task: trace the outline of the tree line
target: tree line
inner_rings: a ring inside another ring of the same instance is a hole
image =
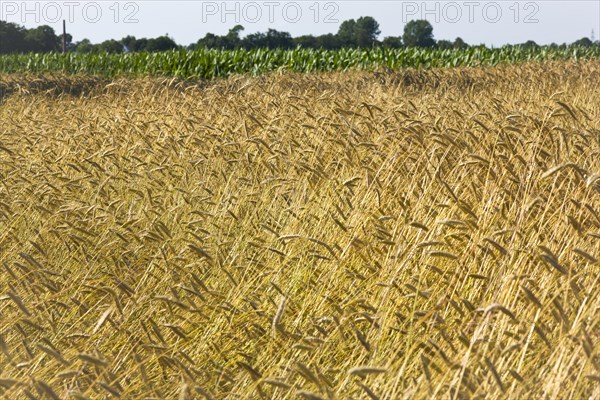
[[[336,49],[352,47],[359,48],[385,47],[390,48],[415,47],[424,47],[445,49],[470,47],[459,37],[451,41],[434,39],[432,26],[427,20],[413,20],[406,24],[402,35],[385,37],[382,41],[378,40],[380,33],[379,24],[374,18],[367,16],[343,21],[335,34],[291,36],[288,32],[269,29],[265,32],[259,32],[242,36],[245,27],[237,24],[224,35],[207,34],[196,42],[186,46],[179,45],[169,36],[165,35],[154,38],[137,38],[130,35],[119,40],[111,39],[95,44],[86,39],[74,43],[71,34],[66,35],[67,51],[86,53],[107,52],[111,53],[124,52],[152,52],[179,49],[198,49],[205,48],[228,49],[278,48],[287,49],[297,48]],[[62,51],[62,35],[57,35],[51,26],[44,25],[30,29],[4,21],[0,21],[0,54],[36,52],[37,53]],[[582,46],[600,45],[585,37],[572,44]],[[527,47],[538,46],[533,40],[521,44]],[[558,47],[567,45],[552,44],[551,47]]]

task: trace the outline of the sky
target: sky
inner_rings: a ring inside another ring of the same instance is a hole
[[[57,33],[62,31],[62,19],[66,20],[67,29],[75,42],[87,38],[96,43],[108,39],[119,39],[128,35],[139,37],[155,37],[167,34],[180,44],[186,45],[195,42],[209,32],[223,35],[237,23],[245,27],[243,35],[271,28],[289,32],[293,35],[336,33],[342,21],[370,15],[379,22],[381,33],[379,38],[402,35],[405,24],[412,19],[426,19],[434,26],[434,38],[452,40],[459,36],[468,43],[498,46],[508,43],[514,44],[532,40],[539,44],[570,43],[583,37],[598,39],[600,35],[600,0],[574,1],[559,1],[555,0],[533,1],[502,0],[498,1],[359,1],[355,0],[335,1],[285,1],[267,0],[263,1],[135,0],[81,0],[47,1],[0,0],[0,20],[18,23],[29,28],[45,24],[52,26]]]

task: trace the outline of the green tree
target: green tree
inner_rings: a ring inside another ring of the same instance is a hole
[[[318,48],[318,40],[315,36],[311,35],[302,35],[304,36],[300,36],[293,39],[295,46],[298,46],[302,48]]]
[[[123,52],[123,45],[119,42],[113,39],[111,39],[103,42],[99,44],[97,48],[101,52],[114,53],[118,53]]]
[[[444,50],[453,48],[453,44],[451,41],[445,40],[439,40],[436,42],[436,46],[439,50],[440,49]]]
[[[79,53],[90,53],[97,52],[97,47],[91,43],[89,39],[84,39],[74,44],[74,48],[75,46],[75,51]]]
[[[27,51],[36,52],[47,52],[58,51],[61,47],[61,40],[56,35],[54,31],[50,26],[44,25],[27,30],[24,37],[26,43],[25,46]]]
[[[329,33],[329,34],[320,35],[316,37],[317,48],[328,49],[326,50],[339,49],[342,45],[337,35]]]
[[[148,39],[147,43],[144,50],[152,52],[161,51],[166,51],[171,50],[179,48],[178,47],[174,40],[167,35],[166,35],[151,39]]]
[[[294,43],[290,33],[286,32],[279,31],[272,29],[268,29],[268,30],[265,36],[265,47],[272,49],[278,48],[287,49],[294,47]]]
[[[377,42],[377,38],[381,32],[378,23],[373,17],[367,16],[365,17],[361,17],[357,19],[354,27],[353,36],[353,41],[356,46],[365,48],[367,47],[371,47]]]
[[[524,48],[531,48],[535,49],[540,47],[539,46],[536,42],[532,40],[529,40],[524,43],[520,45]]]
[[[274,29],[269,29],[266,33],[259,32],[246,36],[242,41],[243,47],[251,49],[252,48],[263,48],[276,49],[278,48],[289,49],[294,47],[294,42],[290,34],[287,32],[278,31]]]
[[[133,51],[146,51],[146,50],[148,43],[148,39],[146,38],[140,38],[135,41],[135,50]]]
[[[353,47],[356,45],[355,40],[355,36],[356,22],[353,18],[349,20],[343,21],[338,30],[337,35],[336,34],[339,44],[343,47]]]
[[[226,35],[222,36],[216,35],[212,33],[207,33],[203,38],[199,39],[196,43],[189,46],[188,49],[203,48],[228,49],[234,49],[242,47],[244,44],[240,36],[240,32],[244,31],[244,27],[238,24],[231,28]]]
[[[457,49],[464,49],[469,47],[469,46],[462,38],[458,37],[454,40],[453,45],[453,47]]]
[[[366,17],[361,17],[356,20],[352,19],[343,21],[338,30],[337,37],[339,45],[343,47],[371,47],[377,42],[377,38],[380,33],[378,22],[373,18],[368,16]]]
[[[266,34],[261,32],[255,32],[257,33],[250,34],[245,37],[242,41],[242,43],[243,47],[248,49],[265,47],[266,39]]]
[[[406,47],[431,47],[435,46],[435,41],[433,38],[433,26],[426,20],[412,20],[407,23],[404,29],[403,40]]]
[[[584,37],[572,43],[572,45],[586,47],[590,47],[594,45],[594,44],[588,37]]]
[[[391,48],[402,48],[403,45],[402,40],[400,37],[385,37],[382,42],[382,46],[384,47]]]
[[[224,41],[222,36],[219,36],[212,33],[207,33],[204,37],[198,40],[194,46],[194,48],[216,48],[214,49],[226,48],[226,42]]]
[[[26,30],[22,27],[16,24],[3,21],[0,20],[0,54],[23,52],[27,51],[25,43],[25,36]]]
[[[123,38],[122,38],[120,42],[125,46],[126,50],[130,52],[133,52],[138,51],[137,45],[137,40],[135,36],[134,36],[129,35]]]
[[[234,27],[230,29],[225,37],[225,42],[226,48],[231,49],[239,48],[242,44],[240,34],[245,28],[240,24],[234,26]]]

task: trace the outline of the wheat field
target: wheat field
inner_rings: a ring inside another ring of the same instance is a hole
[[[0,75],[0,395],[7,399],[594,399],[600,398],[600,67],[599,61],[530,63],[499,67],[311,74],[275,73],[258,77],[239,76],[213,81],[118,79],[57,75]]]

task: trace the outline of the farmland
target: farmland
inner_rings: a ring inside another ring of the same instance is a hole
[[[112,398],[217,399],[476,399],[591,399],[600,397],[600,62],[581,57],[489,66],[457,61],[461,67],[442,69],[444,57],[432,58],[428,70],[360,68],[358,57],[347,68],[293,67],[255,76],[190,70],[162,74],[171,67],[156,63],[152,73],[142,64],[124,77],[117,61],[113,71],[70,60],[63,71],[61,55],[50,55],[46,65],[30,57],[29,74],[0,74],[0,395],[5,398],[90,399]],[[216,76],[231,76],[209,81],[180,78]],[[25,63],[25,56],[12,56],[11,62]],[[0,58],[0,69],[8,71],[6,58]]]
[[[417,48],[392,49],[386,48],[364,49],[350,48],[337,50],[307,49],[284,50],[256,49],[249,50],[239,49],[235,50],[203,49],[192,51],[183,50],[149,53],[103,53],[91,54],[69,53],[52,53],[0,55],[0,72],[9,72],[87,74],[106,77],[120,77],[173,76],[181,78],[209,79],[242,74],[262,74],[273,71],[304,72],[302,73],[341,71],[352,69],[366,70],[416,68],[426,69],[431,68],[469,66],[491,66],[533,61],[582,60],[600,60],[600,46],[589,47],[569,46],[553,48],[548,46],[537,47],[509,46],[501,48],[472,47],[465,49],[439,49]]]

